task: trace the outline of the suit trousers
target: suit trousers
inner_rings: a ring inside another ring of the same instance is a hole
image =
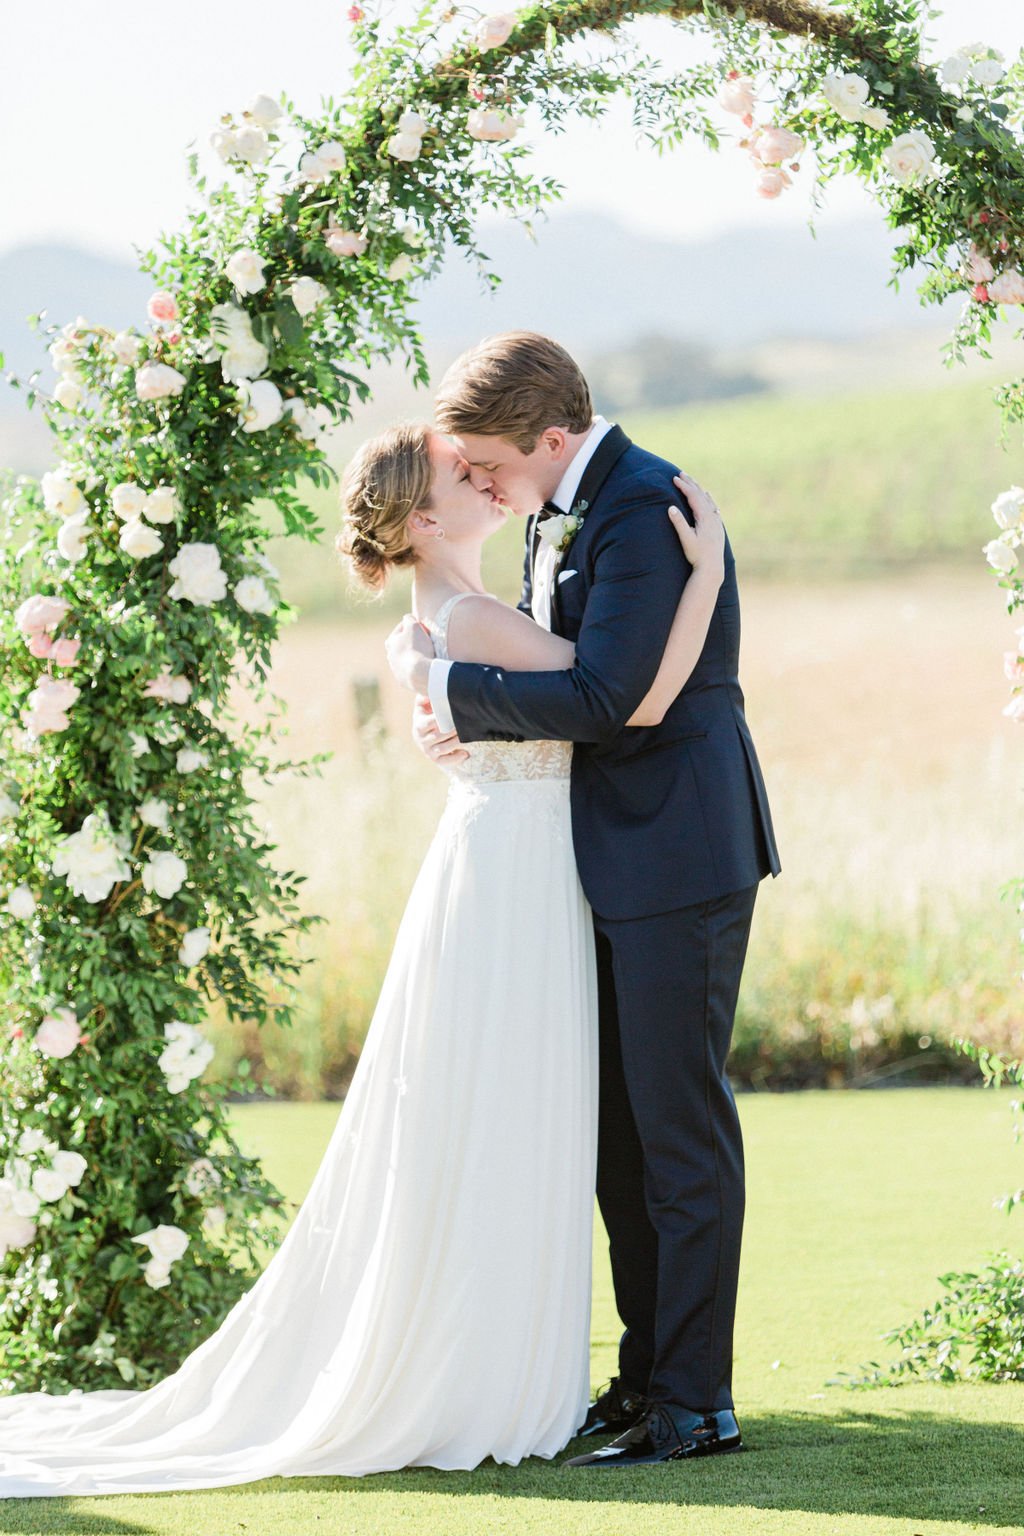
[[[757,890],[757,885],[704,902],[641,919],[611,920],[594,915],[599,980],[600,1094],[597,1196],[608,1235],[616,1305],[623,1324],[619,1373],[625,1387],[704,1413],[733,1406],[731,1387],[733,1336],[744,1207],[744,1171],[741,1129],[725,1067]]]

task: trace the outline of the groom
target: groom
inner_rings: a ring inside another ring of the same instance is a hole
[[[551,339],[525,331],[488,338],[456,361],[442,382],[435,416],[471,465],[473,482],[528,518],[522,610],[577,645],[573,669],[532,673],[430,659],[429,641],[406,620],[389,639],[389,658],[398,681],[429,697],[433,712],[418,729],[419,744],[437,761],[475,740],[572,739],[571,797],[574,845],[582,886],[593,910],[598,962],[601,1072],[597,1195],[609,1238],[616,1303],[623,1324],[618,1375],[591,1406],[581,1432],[617,1437],[568,1466],[640,1465],[741,1449],[731,1390],[732,1343],[744,1202],[742,1141],[726,1061],[758,882],[780,868],[763,780],[745,718],[737,672],[740,626],[734,561],[727,541],[725,577],[702,654],[685,687],[656,726],[624,726],[652,684],[690,568],[665,510],[680,501],[670,465],[632,444],[621,429],[594,415],[588,385],[571,357]]]

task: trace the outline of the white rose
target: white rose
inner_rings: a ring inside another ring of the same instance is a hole
[[[497,13],[481,20],[475,32],[475,43],[482,52],[504,45],[514,29],[517,19],[514,13]]]
[[[264,129],[258,126],[246,126],[234,131],[230,151],[230,157],[252,165],[262,164],[270,157],[270,145],[268,137]]]
[[[191,748],[181,748],[176,755],[176,767],[178,772],[185,774],[193,772],[207,765],[208,755],[202,750]]]
[[[269,363],[269,350],[254,336],[251,318],[245,310],[232,303],[219,303],[211,309],[211,342],[214,355],[221,354],[222,377],[230,382],[254,377],[262,372]]]
[[[405,278],[413,271],[415,263],[413,257],[408,253],[402,253],[392,260],[386,270],[386,275],[389,279],[397,281]]]
[[[17,1145],[20,1152],[27,1154],[46,1149],[56,1151],[56,1143],[50,1143],[44,1132],[36,1127],[30,1127],[21,1133]],[[24,1167],[27,1171],[27,1163]]]
[[[196,1196],[221,1185],[222,1178],[209,1158],[202,1157],[193,1161],[184,1175],[183,1183],[188,1192]]]
[[[503,108],[496,109],[475,109],[468,112],[467,129],[471,137],[482,142],[502,142],[512,140],[524,125],[523,118],[513,115]]]
[[[54,874],[67,876],[68,886],[74,893],[92,902],[105,900],[115,884],[130,878],[131,868],[127,858],[131,841],[126,834],[113,834],[106,818],[98,813],[92,813],[86,817],[80,830],[61,839],[51,867]]]
[[[191,967],[197,964],[208,953],[210,945],[210,928],[203,926],[185,931],[178,952],[179,963],[187,967]]]
[[[243,430],[248,433],[264,430],[280,421],[284,408],[283,398],[275,384],[266,378],[253,381],[245,381],[241,387],[241,407],[238,418]]]
[[[49,512],[58,514],[65,519],[87,513],[88,508],[80,488],[69,477],[58,472],[50,471],[43,475],[40,483],[46,508]]]
[[[287,290],[298,312],[305,318],[330,297],[329,290],[324,284],[309,276],[303,276],[292,282]]]
[[[366,251],[368,244],[367,238],[356,231],[348,230],[336,225],[330,224],[323,231],[324,242],[332,253],[339,258],[358,257]]]
[[[283,110],[273,98],[266,94],[259,94],[250,105],[245,115],[252,119],[257,125],[263,128],[271,128],[277,123],[283,114]]]
[[[966,123],[970,123],[974,121],[974,114],[973,109],[966,105],[962,105],[956,110],[955,117],[960,121]]]
[[[53,1156],[52,1163],[53,1171],[69,1186],[75,1186],[80,1182],[88,1166],[86,1158],[80,1153],[69,1150],[60,1150]]]
[[[146,500],[146,494],[135,481],[128,481],[117,484],[111,493],[111,501],[114,511],[119,518],[125,521],[140,516]]]
[[[80,516],[67,519],[61,526],[57,535],[57,548],[60,555],[71,563],[76,563],[84,557],[87,551],[87,534],[93,530],[86,512]]]
[[[225,275],[230,279],[237,291],[243,294],[255,294],[265,287],[264,267],[265,261],[258,252],[250,248],[242,248],[232,254],[224,269]]]
[[[62,1059],[70,1055],[78,1045],[81,1037],[81,1030],[75,1013],[71,1008],[61,1007],[52,1014],[45,1015],[33,1036],[33,1045],[43,1054],[51,1058]]]
[[[235,586],[233,592],[236,601],[243,610],[249,613],[274,614],[277,604],[262,578],[254,575],[243,577]]]
[[[413,135],[421,137],[428,131],[429,125],[426,119],[416,112],[407,108],[398,119],[397,128],[398,133]]]
[[[398,132],[389,138],[386,145],[386,152],[392,157],[402,162],[411,163],[419,157],[422,151],[422,140],[419,135]]]
[[[1004,529],[1018,526],[1024,519],[1024,488],[1013,484],[1009,489],[1000,494],[993,503],[991,509],[997,525]]]
[[[542,541],[552,547],[559,548],[567,531],[567,526],[569,522],[569,514],[553,514],[540,522],[538,529],[539,536]]]
[[[136,393],[139,399],[144,401],[157,400],[180,395],[187,381],[184,375],[169,365],[158,363],[147,363],[137,370],[135,376]]]
[[[60,375],[81,381],[78,369],[79,358],[77,350],[73,343],[65,338],[59,338],[48,346],[48,353],[55,369]]]
[[[24,1248],[34,1241],[37,1229],[32,1221],[12,1210],[9,1206],[0,1201],[0,1257],[4,1257],[9,1250]]]
[[[144,1267],[143,1272],[144,1279],[149,1288],[158,1289],[170,1284],[170,1267],[151,1258]]]
[[[849,121],[860,121],[863,115],[863,110],[869,99],[870,90],[867,80],[855,73],[831,73],[825,76],[822,87],[825,98],[840,116]]]
[[[129,736],[131,754],[134,759],[138,759],[150,750],[147,736],[141,732],[130,730],[128,734]]]
[[[169,828],[169,819],[170,807],[168,802],[155,797],[149,797],[138,806],[138,814],[140,819],[144,824],[166,832]]]
[[[317,185],[326,180],[331,173],[321,161],[315,151],[306,151],[300,158],[298,165],[298,173],[301,179]]]
[[[163,547],[163,540],[159,534],[140,517],[132,519],[125,523],[120,533],[118,542],[121,549],[135,559],[140,559],[158,553]]]
[[[147,892],[157,895],[164,899],[170,899],[178,892],[187,877],[188,871],[187,863],[168,849],[151,853],[141,872],[142,883]]]
[[[994,302],[1005,305],[1018,305],[1024,303],[1024,277],[1017,269],[1008,269],[996,277],[989,285],[989,296]]]
[[[944,82],[948,84],[957,84],[965,79],[970,70],[970,60],[963,52],[957,52],[946,59],[941,68],[941,75]]]
[[[69,378],[61,378],[54,389],[54,399],[63,408],[70,411],[76,410],[81,402],[82,390],[79,384]]]
[[[32,1189],[42,1202],[51,1202],[61,1199],[68,1187],[66,1180],[62,1178],[60,1174],[51,1169],[37,1169],[32,1175]]]
[[[169,1265],[182,1257],[189,1245],[190,1239],[187,1233],[177,1226],[166,1224],[161,1224],[143,1233],[135,1236],[130,1240],[144,1246],[148,1249],[153,1259],[164,1265]]]
[[[1001,712],[1004,716],[1018,723],[1024,723],[1024,692],[1020,692],[1014,696]],[[1022,930],[1022,939],[1024,939],[1024,930]]]
[[[344,168],[346,160],[346,153],[342,144],[337,141],[326,141],[319,146],[316,152],[316,156],[319,163],[328,174],[333,174],[339,172]]]
[[[227,578],[221,566],[220,553],[216,545],[208,542],[194,542],[182,546],[167,568],[176,579],[167,594],[174,599],[191,601],[195,606],[209,606],[225,597],[227,590]]]
[[[1004,574],[1008,574],[1014,570],[1017,564],[1017,558],[1013,549],[999,539],[994,539],[983,547],[983,552],[990,566],[995,570]]]
[[[993,57],[985,57],[974,62],[971,72],[976,83],[984,87],[990,87],[999,83],[1004,77],[1006,73],[1005,65],[998,59]]]
[[[158,485],[146,496],[142,511],[143,515],[152,523],[167,524],[174,522],[178,514],[182,510],[180,502],[172,486]]]
[[[916,129],[898,136],[883,151],[883,156],[896,180],[906,187],[934,174],[937,169],[934,144],[927,134]]]
[[[890,126],[891,119],[887,110],[879,107],[866,107],[861,114],[861,120],[874,131],[882,131]]]
[[[226,1220],[226,1208],[220,1204],[215,1204],[204,1212],[202,1225],[205,1231],[212,1231],[218,1229],[224,1225]]]
[[[285,413],[291,420],[293,426],[300,436],[310,442],[316,441],[322,431],[331,425],[330,411],[324,406],[319,405],[311,409],[300,398],[294,397],[285,402]],[[277,576],[277,572],[271,568],[271,573]]]
[[[122,331],[113,336],[110,346],[116,361],[120,365],[134,367],[138,362],[141,351],[141,339],[127,331]]]
[[[10,1207],[19,1216],[31,1218],[38,1214],[41,1202],[38,1196],[31,1189],[16,1189],[10,1199]]]
[[[11,890],[6,901],[6,909],[14,918],[22,920],[30,918],[36,910],[37,902],[30,888],[22,882]]]

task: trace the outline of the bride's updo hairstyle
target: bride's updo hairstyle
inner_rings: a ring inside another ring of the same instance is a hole
[[[430,508],[434,473],[429,454],[430,427],[419,424],[400,424],[363,443],[347,467],[341,481],[341,499],[344,523],[334,543],[338,553],[348,560],[355,577],[364,585],[376,591],[382,590],[391,568],[412,565],[416,557],[408,536],[408,520],[415,510]]]

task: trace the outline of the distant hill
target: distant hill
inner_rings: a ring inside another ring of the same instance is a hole
[[[847,348],[874,356],[880,383],[899,381],[903,351],[933,355],[931,338],[944,321],[934,310],[922,310],[910,285],[898,293],[888,287],[891,234],[876,221],[822,223],[816,240],[804,228],[728,234],[692,243],[644,237],[601,215],[557,213],[538,225],[536,242],[515,222],[485,225],[480,239],[503,279],[497,292],[483,291],[476,271],[456,252],[421,296],[420,316],[435,377],[462,348],[485,333],[521,326],[555,333],[600,378],[600,360],[626,352],[642,337],[656,336],[717,354],[719,371],[734,377],[748,374],[771,387],[799,386],[804,371],[819,378]],[[80,314],[117,328],[141,320],[152,281],[126,264],[58,245],[19,248],[0,257],[0,344],[10,369],[21,376],[48,362],[25,317],[43,308],[56,324]],[[50,459],[49,438],[39,418],[27,415],[19,393],[0,388],[0,463],[34,471]],[[375,400],[342,435],[343,445],[397,414],[428,414],[428,399],[412,390],[402,368],[380,368],[374,376]]]

